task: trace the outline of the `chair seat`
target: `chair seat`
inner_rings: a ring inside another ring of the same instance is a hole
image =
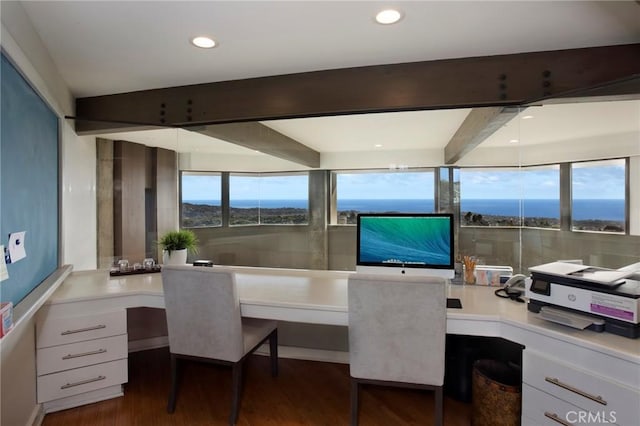
[[[254,348],[270,334],[274,330],[278,327],[276,321],[251,318],[242,318],[242,328],[243,336],[244,354],[246,354]]]

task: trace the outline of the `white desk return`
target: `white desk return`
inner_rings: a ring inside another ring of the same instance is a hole
[[[574,380],[577,387],[583,386],[593,393],[602,388],[604,382],[615,385],[609,392],[608,410],[617,410],[618,424],[634,424],[626,420],[640,417],[637,403],[640,399],[640,341],[605,333],[576,330],[541,320],[527,310],[523,304],[495,297],[491,287],[449,285],[448,297],[461,298],[463,309],[449,309],[447,313],[447,332],[451,334],[477,335],[504,338],[526,346],[523,357],[523,424],[543,424],[550,419],[543,412],[567,412],[566,404],[577,409],[595,410],[587,400],[562,393],[566,391],[540,378],[547,369],[571,373],[566,380]],[[234,267],[243,316],[298,322],[347,326],[348,321],[347,304],[347,278],[350,272],[300,270],[242,267]],[[38,314],[38,338],[57,322],[85,324],[82,320],[103,313],[117,313],[126,321],[126,308],[143,307],[164,308],[160,273],[123,276],[110,278],[106,271],[75,272],[62,284]],[[120,384],[109,385],[109,391],[101,392],[100,386],[106,383],[106,378],[95,382],[74,386],[70,395],[55,393],[53,401],[41,399],[39,386],[39,402],[45,402],[45,411],[52,411],[115,396],[122,393]],[[127,334],[121,328],[111,333]],[[102,329],[97,332],[110,334]]]

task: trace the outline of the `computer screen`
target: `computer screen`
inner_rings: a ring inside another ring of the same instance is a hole
[[[452,278],[454,274],[454,248],[453,215],[442,213],[425,213],[423,214],[359,214],[357,222],[357,261],[356,268],[359,272],[404,273],[442,276]]]

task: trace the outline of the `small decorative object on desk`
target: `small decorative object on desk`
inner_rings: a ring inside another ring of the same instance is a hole
[[[211,267],[213,266],[213,262],[209,260],[196,260],[193,262],[193,266],[198,266]]]
[[[155,262],[153,258],[145,258],[143,261],[143,266],[145,270],[150,270],[154,269],[155,265]]]
[[[127,272],[129,269],[129,263],[127,259],[122,259],[118,261],[118,268],[120,272]]]
[[[476,280],[475,273],[475,269],[477,261],[475,257],[467,256],[463,256],[464,284],[475,284]]]
[[[163,264],[182,265],[186,264],[187,260],[187,252],[194,254],[198,252],[197,248],[198,240],[194,232],[190,230],[179,230],[177,231],[170,231],[166,233],[159,239],[158,244],[163,248]]]
[[[118,276],[139,274],[159,272],[161,271],[161,265],[156,265],[154,259],[150,258],[146,258],[142,263],[134,263],[132,268],[130,268],[127,260],[122,260],[118,262],[118,267],[112,267],[110,270],[110,276]],[[123,267],[125,261],[126,263],[126,267]]]

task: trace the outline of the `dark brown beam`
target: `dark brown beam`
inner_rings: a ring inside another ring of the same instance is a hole
[[[623,45],[408,63],[320,71],[213,83],[177,87],[76,99],[76,117],[82,120],[96,120],[91,125],[77,120],[76,131],[80,134],[94,133],[101,130],[100,122],[120,122],[153,125],[184,126],[270,119],[375,112],[466,107],[517,105],[640,75],[640,44]]]
[[[212,137],[249,148],[267,154],[314,168],[320,167],[320,153],[258,122],[244,122],[242,123],[233,123],[214,125],[208,125],[197,128],[187,128],[187,129]]]
[[[520,110],[516,107],[487,107],[483,108],[473,108],[444,149],[444,155],[445,164],[453,164],[459,160],[514,117]]]
[[[550,104],[573,103],[607,101],[640,100],[640,75],[632,78],[582,90],[573,91],[550,99],[534,102],[535,105]]]

